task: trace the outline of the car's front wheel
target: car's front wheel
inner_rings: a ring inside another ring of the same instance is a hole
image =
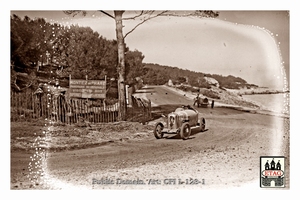
[[[188,139],[191,133],[191,130],[190,126],[186,121],[184,124],[183,122],[180,132],[180,137],[184,140]]]
[[[201,118],[199,126],[200,126],[200,130],[202,133],[205,129],[205,119],[203,118]]]
[[[154,130],[154,135],[156,138],[157,139],[161,139],[163,136],[164,135],[162,131],[164,127],[162,123],[158,122],[159,123],[156,123]]]

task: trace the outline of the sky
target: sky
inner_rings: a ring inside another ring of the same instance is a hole
[[[153,19],[140,26],[126,37],[125,41],[128,47],[132,50],[140,50],[145,56],[144,63],[153,63],[186,69],[203,73],[238,76],[250,83],[265,87],[280,89],[288,87],[289,75],[289,11],[274,11],[270,10],[266,11],[255,10],[247,11],[227,11],[221,10],[218,18],[214,19],[203,19],[187,17],[161,17]],[[37,10],[33,11],[27,10],[22,11],[10,11],[22,18],[26,15],[32,19],[44,17],[47,21],[64,25],[77,24],[81,26],[88,26],[101,35],[109,39],[115,39],[115,23],[113,19],[108,17],[99,11],[88,10],[88,14],[84,16],[79,15],[74,17],[68,16],[61,11]],[[124,27],[123,30],[124,34],[131,30],[139,21],[129,20],[123,22]],[[124,16],[135,15],[138,11],[126,11]],[[112,11],[108,10],[107,12],[113,15]]]

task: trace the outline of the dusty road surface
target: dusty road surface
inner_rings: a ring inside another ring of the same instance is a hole
[[[36,188],[41,189],[68,189],[72,188],[93,189],[211,189],[244,188],[259,189],[260,156],[271,155],[286,156],[286,174],[289,175],[289,135],[288,131],[289,123],[288,118],[242,111],[219,107],[212,108],[196,108],[202,113],[206,120],[206,129],[203,133],[194,128],[189,140],[181,140],[177,135],[167,135],[162,139],[158,140],[154,137],[152,129],[155,122],[144,125],[132,132],[124,130],[119,131],[120,137],[113,138],[104,143],[98,143],[88,148],[79,148],[72,150],[45,151],[45,158],[42,172],[43,182],[33,185],[25,181],[29,173],[26,165],[30,152],[12,151],[12,179],[11,188],[18,189]],[[192,100],[162,87],[151,87],[140,93],[151,99],[152,103],[158,106],[162,104],[192,104]],[[100,129],[96,135],[105,133],[106,129]],[[52,135],[50,141],[57,141],[57,137]],[[91,130],[86,130],[86,135],[90,134]],[[289,188],[289,179],[287,179],[287,188]],[[64,140],[63,136],[58,140]]]

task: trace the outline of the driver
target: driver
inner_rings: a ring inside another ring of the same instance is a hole
[[[192,109],[190,105],[185,105],[181,107],[186,110],[188,109]]]

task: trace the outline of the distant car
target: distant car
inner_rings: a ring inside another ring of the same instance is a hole
[[[197,105],[197,107],[201,107],[199,106],[204,107],[208,107],[209,103],[208,99],[206,98],[202,98],[199,96],[197,96],[194,100],[194,104],[192,105]]]
[[[188,139],[191,133],[191,127],[196,127],[200,128],[200,132],[205,130],[205,120],[198,111],[193,108],[189,105],[187,105],[176,109],[174,112],[169,113],[167,117],[165,115],[164,118],[164,122],[157,122],[154,129],[154,136],[158,139],[164,138],[163,137],[165,133],[170,134],[180,134],[180,137],[184,140]]]

